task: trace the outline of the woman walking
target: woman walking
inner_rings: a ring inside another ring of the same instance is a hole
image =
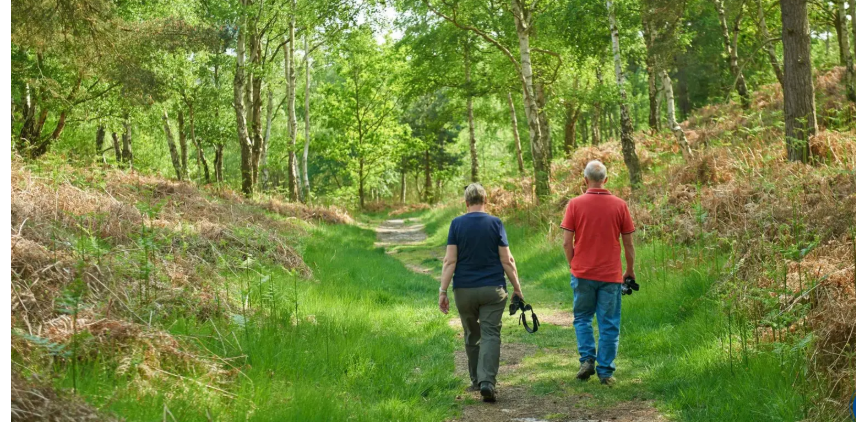
[[[454,219],[450,226],[439,291],[439,309],[445,314],[449,311],[448,287],[454,279],[453,290],[456,304],[464,330],[464,337],[471,383],[470,391],[479,390],[485,402],[492,402],[496,400],[495,388],[500,356],[502,317],[507,300],[506,275],[513,287],[513,294],[524,298],[518,279],[516,265],[510,251],[507,236],[501,220],[484,211],[486,196],[485,190],[479,183],[472,183],[464,190],[467,213]]]

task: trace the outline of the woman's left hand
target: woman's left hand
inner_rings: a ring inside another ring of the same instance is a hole
[[[449,302],[448,295],[445,293],[440,293],[438,303],[440,311],[444,314],[447,314],[449,310]]]

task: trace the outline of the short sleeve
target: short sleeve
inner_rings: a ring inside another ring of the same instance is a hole
[[[509,245],[507,234],[503,224],[501,221],[498,221],[499,233],[499,246],[504,247],[508,247]]]
[[[629,208],[625,202],[623,208],[621,226],[620,230],[622,234],[627,234],[632,233],[636,230],[630,213]]]
[[[574,201],[569,201],[562,221],[560,227],[566,230],[574,232],[576,229],[575,220],[574,209],[572,205]]]
[[[450,225],[447,241],[447,245],[457,245],[458,243],[457,235],[456,230],[456,222],[454,219]]]

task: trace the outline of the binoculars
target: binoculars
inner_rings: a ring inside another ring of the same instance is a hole
[[[635,291],[639,291],[640,287],[633,277],[626,277],[621,287],[622,291],[622,295],[631,295]]]

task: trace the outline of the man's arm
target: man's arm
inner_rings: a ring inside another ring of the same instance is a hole
[[[514,289],[513,293],[522,299],[523,295],[519,282],[516,265],[515,261],[510,251],[510,248],[506,246],[500,246],[499,249],[500,260],[505,272]]]
[[[621,237],[624,248],[625,259],[626,263],[626,268],[624,278],[628,277],[632,277],[635,279],[634,263],[635,259],[635,249],[633,243],[632,233],[628,233],[626,234],[622,234]]]
[[[445,314],[448,313],[449,307],[449,303],[447,291],[452,279],[456,267],[458,251],[457,249],[457,245],[447,245],[446,252],[443,262],[443,266],[441,276],[441,281],[439,299],[438,304],[441,312]]]
[[[570,266],[574,256],[574,249],[575,231],[565,230],[564,229],[563,247],[567,262],[569,266]]]

